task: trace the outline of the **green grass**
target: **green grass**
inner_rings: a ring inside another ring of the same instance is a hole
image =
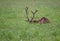
[[[60,0],[0,0],[0,41],[60,41]],[[27,4],[29,7],[29,14],[30,18],[32,15],[31,10],[38,9],[38,13],[36,14],[35,19],[38,19],[43,17],[47,17],[50,21],[50,23],[48,24],[34,24],[36,23],[29,24],[29,23],[24,20],[26,20],[25,15],[25,8]]]

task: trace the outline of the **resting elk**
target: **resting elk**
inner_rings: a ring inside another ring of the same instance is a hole
[[[25,8],[26,14],[26,18],[29,23],[33,23],[31,22],[36,23],[50,23],[50,20],[49,22],[48,18],[43,17],[37,20],[34,20],[35,14],[36,14],[38,10],[33,11],[35,12],[31,11],[33,16],[31,17],[33,18],[29,19],[28,14],[28,7]]]

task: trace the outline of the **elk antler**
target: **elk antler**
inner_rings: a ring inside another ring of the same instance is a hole
[[[28,7],[25,8],[26,13],[26,17],[27,21],[29,21],[28,12]]]
[[[30,21],[30,18],[29,20],[28,13],[28,7],[25,8],[26,14],[26,18],[28,22],[31,22],[29,23],[36,21],[34,20],[33,20],[35,16],[35,14],[36,14],[38,10],[32,11],[31,11],[33,15]]]
[[[36,13],[37,13],[38,10],[33,11],[35,12],[31,11],[33,15],[30,21],[32,22],[34,18]]]

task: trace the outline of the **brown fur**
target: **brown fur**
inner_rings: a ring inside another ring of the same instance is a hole
[[[37,23],[49,23],[49,22],[48,18],[42,17],[41,19],[35,20],[32,22]]]

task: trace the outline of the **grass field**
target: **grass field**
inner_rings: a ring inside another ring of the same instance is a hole
[[[0,0],[0,41],[60,41],[60,0]],[[47,17],[50,21],[50,23],[48,24],[34,24],[36,23],[29,24],[29,23],[24,20],[26,20],[25,15],[25,9],[26,5],[29,6],[29,14],[30,18],[32,15],[31,10],[38,9],[38,13],[36,14],[35,19],[38,19],[43,17]]]

